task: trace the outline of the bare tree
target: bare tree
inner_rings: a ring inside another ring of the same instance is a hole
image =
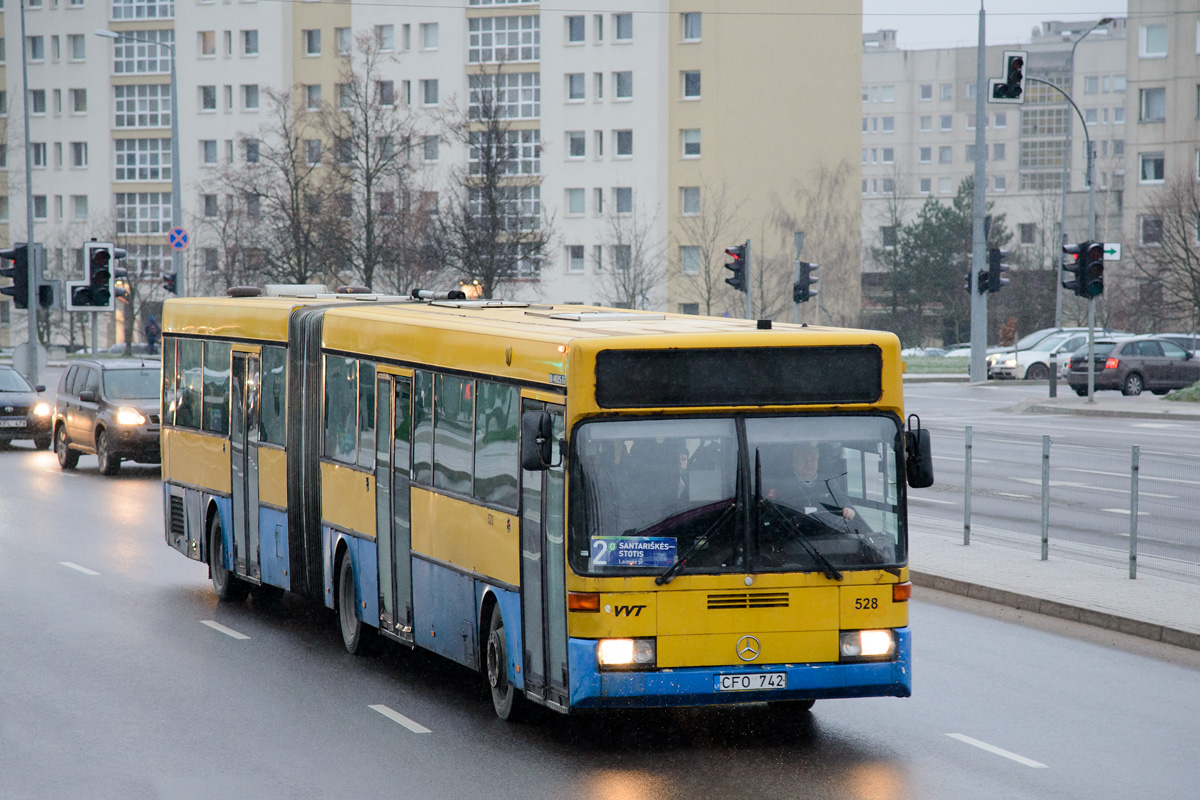
[[[468,149],[468,166],[451,171],[449,186],[429,232],[427,257],[445,266],[458,279],[478,286],[482,298],[492,298],[500,287],[515,281],[532,282],[539,280],[541,262],[549,254],[552,229],[550,220],[544,219],[540,198],[540,143],[537,130],[515,128],[509,123],[510,108],[501,101],[499,84],[503,65],[498,65],[495,72],[486,72],[470,77],[470,92],[466,112],[456,106],[442,113],[445,134]]]
[[[1153,324],[1194,324],[1200,305],[1200,248],[1196,247],[1197,221],[1200,217],[1200,189],[1191,177],[1181,175],[1170,178],[1154,195],[1141,222],[1140,241],[1146,241],[1158,236],[1158,245],[1130,248],[1134,265],[1147,284],[1138,288],[1137,296],[1129,300],[1157,300],[1157,303],[1135,302],[1139,312],[1125,314],[1121,324],[1127,325],[1136,320],[1143,326],[1147,324],[1147,315],[1154,315]],[[1105,291],[1107,295],[1118,287],[1111,274],[1107,277]]]
[[[413,207],[410,151],[420,132],[406,105],[397,103],[393,81],[383,80],[383,68],[396,59],[382,50],[377,36],[365,32],[356,38],[352,54],[345,60],[332,104],[325,104],[319,117],[322,131],[334,150],[330,169],[338,178],[341,209],[349,215],[344,242],[349,269],[358,281],[371,288],[383,283],[391,290],[410,288],[411,277],[429,268],[418,249],[412,246],[415,225],[428,224],[429,217]]]
[[[906,203],[902,190],[898,163],[892,172],[892,190],[884,195],[882,222],[878,235],[869,235],[865,229],[862,235],[864,243],[871,243],[866,249],[867,259],[880,268],[878,272],[863,272],[864,276],[876,292],[872,292],[871,300],[886,307],[886,327],[905,340],[911,340],[908,317],[903,306],[903,299],[907,291],[898,245],[899,233],[904,223]]]
[[[817,321],[838,325],[855,325],[859,323],[861,299],[861,216],[858,187],[854,171],[845,160],[832,167],[823,165],[814,169],[804,180],[797,182],[791,198],[777,199],[771,221],[779,235],[781,248],[789,247],[795,231],[804,231],[806,235],[803,253],[804,260],[819,264],[819,305],[823,318]]]
[[[315,120],[297,113],[296,90],[263,89],[267,122],[257,131],[257,138],[247,138],[242,143],[254,153],[245,165],[226,169],[202,187],[202,191],[225,205],[224,219],[218,209],[205,210],[204,224],[213,232],[231,237],[221,239],[227,260],[232,257],[246,283],[273,282],[292,284],[327,283],[333,258],[345,236],[344,231],[348,223],[338,210],[339,185],[330,171],[321,169],[320,131]]]
[[[607,263],[600,264],[592,279],[593,286],[601,302],[614,307],[637,309],[651,309],[662,306],[660,295],[664,293],[667,270],[665,259],[666,242],[657,235],[654,223],[655,216],[637,213],[619,214],[612,210],[606,215],[604,251],[608,254]]]
[[[678,288],[676,293],[684,302],[696,302],[702,315],[710,315],[741,308],[741,295],[725,284],[725,279],[731,274],[722,268],[726,262],[725,249],[737,243],[731,239],[736,235],[735,220],[742,203],[731,198],[725,184],[714,186],[704,182],[699,188],[699,213],[680,217],[675,252],[669,262],[670,279]]]

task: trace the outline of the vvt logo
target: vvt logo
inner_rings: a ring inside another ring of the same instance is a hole
[[[623,616],[640,616],[640,613],[647,607],[644,605],[619,605],[614,607],[614,615],[618,617]]]

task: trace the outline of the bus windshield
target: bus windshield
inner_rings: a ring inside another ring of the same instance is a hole
[[[571,466],[570,563],[577,573],[591,575],[659,574],[684,560],[676,569],[684,573],[810,571],[894,567],[904,563],[907,553],[898,491],[900,426],[892,416],[796,415],[772,417],[683,418],[585,423],[577,429]]]

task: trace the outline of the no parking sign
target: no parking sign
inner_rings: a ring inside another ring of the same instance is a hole
[[[178,250],[183,250],[188,246],[189,240],[188,232],[183,227],[175,227],[168,232],[168,240],[171,247]]]

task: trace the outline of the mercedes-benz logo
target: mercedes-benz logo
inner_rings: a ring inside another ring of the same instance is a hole
[[[740,638],[736,645],[736,653],[739,658],[744,661],[753,661],[758,657],[761,651],[761,646],[759,641],[755,636],[748,635]]]
[[[14,411],[14,407],[12,406],[6,406],[4,410],[6,411],[4,412],[10,413]]]

